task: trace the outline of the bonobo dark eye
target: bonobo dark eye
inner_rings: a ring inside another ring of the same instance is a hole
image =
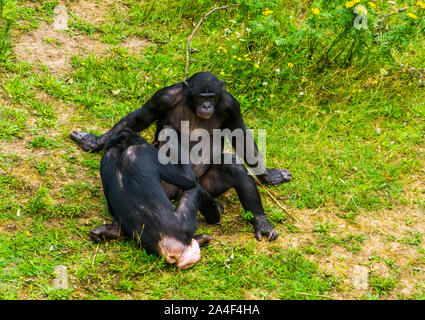
[[[216,101],[216,97],[217,98],[215,93],[202,93],[198,96],[201,100],[199,101],[203,101],[207,100],[214,103]]]

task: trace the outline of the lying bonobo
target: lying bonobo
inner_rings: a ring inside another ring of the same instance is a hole
[[[200,259],[200,245],[208,244],[210,237],[205,235],[194,236],[197,225],[197,214],[198,208],[209,223],[218,223],[222,212],[222,206],[213,200],[209,194],[196,182],[196,178],[190,165],[168,164],[164,165],[159,162],[158,155],[159,151],[136,133],[128,129],[124,129],[109,140],[105,147],[105,152],[101,161],[101,177],[105,196],[107,200],[109,212],[114,216],[115,220],[114,224],[101,226],[91,231],[89,236],[95,241],[100,241],[104,238],[117,238],[122,230],[124,236],[135,241],[149,252],[164,256],[165,260],[169,263],[176,263],[178,267],[184,269],[189,268]],[[161,184],[161,180],[179,187],[184,190],[175,209],[166,194]]]

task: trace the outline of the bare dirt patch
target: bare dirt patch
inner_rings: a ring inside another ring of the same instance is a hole
[[[284,249],[298,249],[305,253],[307,258],[319,265],[320,270],[341,280],[339,288],[327,294],[331,299],[360,299],[368,295],[377,295],[376,291],[371,284],[371,279],[377,277],[394,281],[394,288],[387,293],[380,293],[380,299],[398,299],[420,293],[425,286],[425,253],[422,248],[423,244],[422,237],[425,232],[425,210],[419,207],[409,206],[401,206],[391,210],[387,209],[379,211],[358,213],[353,223],[341,217],[341,212],[334,208],[325,208],[299,210],[288,208],[289,212],[299,221],[288,218],[287,222],[276,226],[280,235],[276,241],[270,242],[265,241],[257,242],[251,229],[243,231],[244,226],[240,212],[239,204],[229,203],[234,191],[230,191],[219,199],[225,205],[225,212],[219,225],[209,226],[201,222],[199,227],[207,227],[211,230],[213,238],[210,246],[221,246],[224,242],[242,246],[250,242],[255,242],[255,250],[260,254],[273,254],[276,247]],[[293,224],[299,232],[288,232],[287,224]],[[327,226],[327,231],[318,233],[318,225]],[[361,236],[363,241],[351,240],[350,236]],[[262,197],[264,203],[269,201],[268,197]],[[353,249],[355,245],[359,246]]]
[[[80,0],[68,6],[68,9],[74,13],[77,17],[96,25],[104,23],[107,19],[109,14],[108,13],[111,9],[123,12],[127,11],[127,7],[123,6],[119,1],[110,1],[112,0],[104,1],[90,1]]]
[[[71,70],[71,59],[73,55],[87,55],[90,53],[97,55],[101,55],[106,53],[108,45],[92,39],[84,35],[73,35],[72,37],[66,32],[54,30],[52,25],[42,22],[39,28],[27,33],[23,34],[19,40],[14,45],[13,51],[18,60],[28,62],[32,64],[42,64],[46,65],[51,73],[56,74],[63,74]]]
[[[128,49],[129,53],[133,55],[135,55],[139,54],[141,50],[149,45],[149,41],[136,37],[128,37],[119,45],[123,48],[124,48]]]
[[[394,278],[396,283],[394,290],[388,295],[380,298],[399,299],[397,294],[410,295],[414,293],[416,289],[424,284],[425,278],[425,266],[424,255],[421,250],[421,236],[425,230],[425,212],[419,208],[401,207],[393,210],[384,210],[377,212],[365,212],[358,215],[355,223],[351,223],[337,216],[337,210],[325,208],[317,210],[290,210],[299,221],[296,225],[301,231],[297,233],[283,234],[276,240],[281,247],[288,248],[293,247],[304,250],[310,247],[320,248],[321,253],[310,254],[310,259],[319,264],[321,269],[326,273],[332,274],[342,280],[343,291],[334,293],[334,298],[353,299],[358,299],[367,294],[374,294],[373,289],[369,286],[363,290],[355,289],[356,273],[359,267],[367,267],[369,277],[375,275],[385,279]],[[350,235],[361,235],[366,238],[359,244],[360,248],[357,252],[351,252],[341,243],[330,243],[323,245],[323,237],[313,228],[319,224],[326,224],[331,227],[328,237],[343,239]]]

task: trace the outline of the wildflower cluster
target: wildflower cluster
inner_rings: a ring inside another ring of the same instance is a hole
[[[407,13],[407,16],[413,19],[417,19],[418,17],[418,16],[412,13]]]
[[[267,8],[266,7],[265,11],[262,12],[262,15],[266,16],[270,15],[274,13],[275,12],[271,10]]]
[[[317,15],[320,14],[320,10],[317,8],[313,8],[311,9],[313,13],[313,14]]]
[[[354,1],[350,1],[346,3],[345,2],[345,7],[347,8],[351,8],[355,6],[356,4],[360,3],[360,0],[352,0]]]

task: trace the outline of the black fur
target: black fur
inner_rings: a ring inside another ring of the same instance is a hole
[[[143,130],[156,121],[157,128],[154,140],[158,140],[158,133],[166,126],[172,126],[179,132],[181,121],[189,121],[191,128],[203,128],[210,131],[214,129],[241,129],[245,136],[245,141],[252,139],[247,133],[238,101],[223,88],[224,82],[220,80],[214,75],[208,72],[196,73],[186,81],[175,84],[157,91],[147,102],[144,106],[132,112],[122,119],[107,132],[99,137],[89,133],[75,131],[71,134],[71,138],[78,142],[83,150],[97,151],[118,132],[126,127],[139,132]],[[242,164],[234,163],[230,165],[193,165],[194,172],[200,184],[211,196],[216,197],[230,188],[235,188],[244,208],[252,212],[254,217],[251,222],[257,239],[261,240],[262,236],[266,236],[270,240],[276,239],[278,234],[273,229],[265,216],[260,197],[254,180],[250,177]],[[266,169],[265,173],[257,177],[265,184],[278,185],[291,180],[291,175],[289,171],[282,169]],[[246,153],[238,155],[246,162],[247,160]],[[179,193],[175,192],[168,192],[169,197]],[[258,154],[257,147],[254,142],[254,153]],[[253,168],[258,163],[246,163]]]
[[[123,235],[139,243],[151,253],[158,253],[157,248],[158,243],[164,235],[172,237],[186,245],[190,244],[197,226],[196,214],[199,206],[204,214],[215,215],[218,222],[220,212],[211,197],[199,186],[190,165],[161,164],[158,159],[158,150],[137,134],[129,129],[125,129],[110,139],[106,145],[104,156],[102,157],[100,170],[104,193],[107,200],[109,210],[122,230]],[[175,185],[184,190],[179,206],[176,210],[162,187],[161,179]],[[92,238],[99,236],[99,232],[91,231]],[[102,231],[106,227],[101,225]]]

